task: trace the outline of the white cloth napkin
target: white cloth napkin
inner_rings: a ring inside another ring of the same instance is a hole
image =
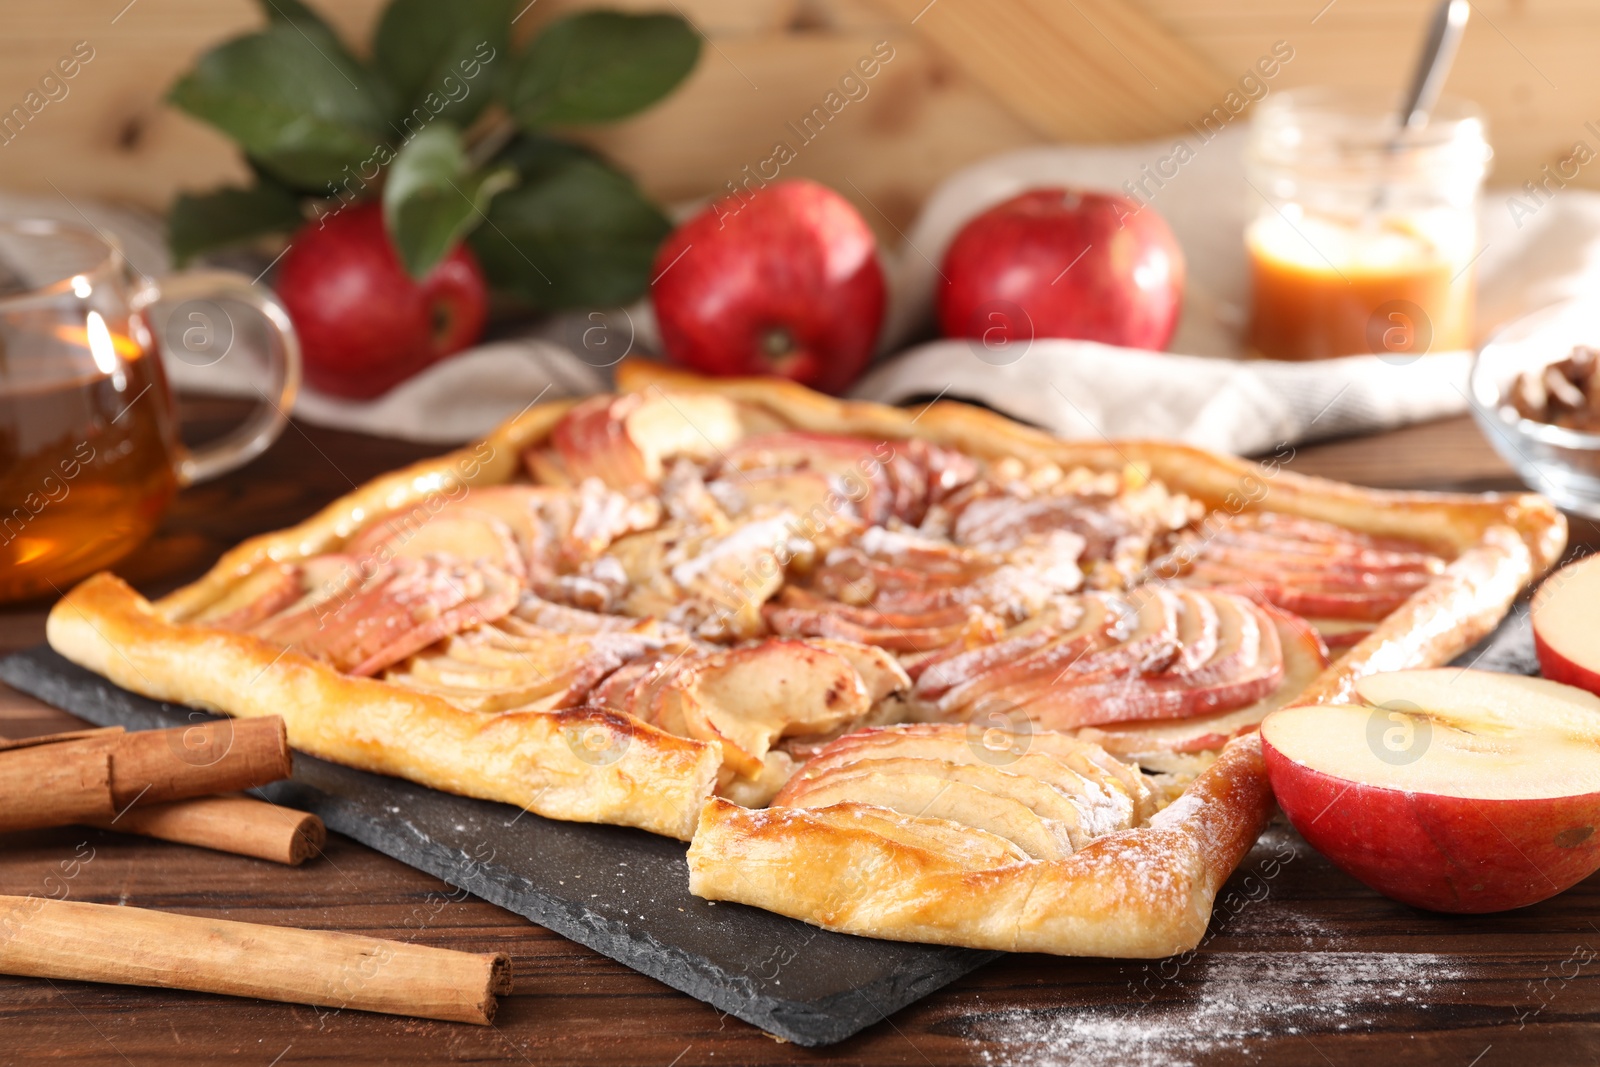
[[[1255,197],[1243,179],[1244,130],[1230,130],[1206,144],[1191,143],[1194,155],[1151,201],[1172,227],[1190,263],[1180,326],[1167,354],[1064,340],[1035,340],[1017,360],[998,366],[983,361],[965,341],[936,341],[905,347],[908,337],[927,336],[935,269],[950,239],[971,216],[1032,185],[1064,184],[1115,190],[1173,151],[1173,139],[1117,146],[1058,146],[1023,150],[985,160],[953,175],[932,194],[901,248],[885,250],[892,298],[878,362],[851,395],[894,403],[944,396],[978,401],[1067,437],[1163,437],[1245,455],[1320,437],[1383,429],[1465,411],[1469,353],[1436,353],[1414,359],[1364,356],[1299,365],[1239,360],[1248,295],[1242,233]],[[533,400],[588,394],[610,385],[609,368],[626,352],[651,352],[656,330],[646,301],[629,308],[559,317],[516,337],[496,339],[430,368],[374,402],[352,403],[305,390],[295,412],[307,422],[427,442],[452,443],[483,433]],[[1485,194],[1478,270],[1480,328],[1486,329],[1558,300],[1600,297],[1600,194],[1565,188],[1518,223],[1509,209],[1510,189]],[[242,342],[239,355],[202,367],[168,357],[168,372],[178,388],[246,395],[262,385],[259,361]],[[150,274],[165,268],[141,238],[138,265]]]

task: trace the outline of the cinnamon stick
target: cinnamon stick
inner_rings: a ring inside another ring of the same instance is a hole
[[[114,815],[111,785],[111,758],[106,750],[93,747],[62,760],[57,752],[61,745],[44,745],[0,753],[0,832],[82,822]]]
[[[319,852],[328,837],[324,825],[318,816],[242,796],[216,796],[149,805],[140,803],[116,816],[109,815],[84,819],[84,823],[107,829],[223,851],[295,866]]]
[[[335,932],[296,929],[178,915],[144,909],[28,897],[0,896],[0,973],[48,978],[185,989],[337,1008],[345,1008],[480,1024],[491,1023],[496,1009],[495,995],[511,992],[511,967],[505,954],[476,954]]]
[[[106,745],[112,756],[111,781],[113,800],[120,809],[139,800],[152,803],[248,788],[289,777],[292,764],[283,720],[275,716],[249,719],[225,719],[163,730],[137,732],[67,744]]]
[[[125,733],[123,726],[101,728],[92,728],[24,738],[0,738],[0,751],[7,751],[56,743],[69,740],[77,740],[106,735]]]
[[[125,810],[134,803],[150,804],[248,788],[287,777],[291,770],[291,758],[282,718],[265,717],[239,720],[223,720],[163,730],[125,733],[119,730],[92,731],[86,736],[0,751],[0,831],[84,822]]]

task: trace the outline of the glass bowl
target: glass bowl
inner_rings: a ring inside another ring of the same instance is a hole
[[[1498,453],[1515,469],[1527,486],[1551,498],[1563,510],[1600,521],[1600,434],[1577,431],[1521,417],[1507,401],[1511,386],[1521,372],[1539,369],[1564,358],[1578,345],[1600,347],[1600,316],[1596,309],[1576,302],[1550,307],[1515,320],[1500,328],[1480,349],[1472,367],[1469,386],[1472,411],[1482,431]]]

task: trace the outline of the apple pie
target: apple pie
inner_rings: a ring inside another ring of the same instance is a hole
[[[619,367],[620,394],[534,406],[475,445],[374,480],[293,528],[245,541],[195,583],[151,604],[109,573],[86,579],[50,612],[49,641],[61,654],[133,691],[231,715],[283,714],[294,746],[322,758],[562,819],[623,824],[690,841],[691,889],[852,933],[981,947],[1147,957],[1191,948],[1202,936],[1216,892],[1261,831],[1272,807],[1254,729],[1277,706],[1340,698],[1367,672],[1444,664],[1495,626],[1518,592],[1564,548],[1565,522],[1543,497],[1379,492],[1298,476],[1277,459],[1262,465],[1160,442],[1065,442],[961,403],[936,403],[918,412],[830,399],[780,381],[694,379],[647,363]]]

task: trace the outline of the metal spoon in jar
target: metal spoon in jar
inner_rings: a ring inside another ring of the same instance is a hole
[[[1402,130],[1425,126],[1449,73],[1458,50],[1471,9],[1469,0],[1442,0],[1430,24],[1428,34],[1413,73],[1413,78],[1399,113]]]
[[[1470,0],[1441,0],[1429,25],[1428,32],[1413,72],[1412,79],[1397,115],[1399,128],[1386,146],[1391,157],[1403,148],[1406,132],[1426,126],[1455,59],[1471,9]],[[1375,211],[1386,206],[1390,194],[1386,182],[1377,189],[1373,204]]]

